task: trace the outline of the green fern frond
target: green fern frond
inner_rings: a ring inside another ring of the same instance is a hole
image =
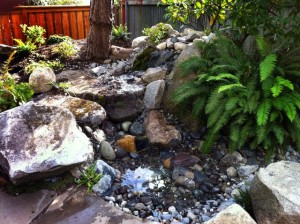
[[[198,117],[202,112],[204,112],[205,107],[207,100],[207,98],[203,97],[199,97],[194,101],[193,105],[192,114],[194,117]]]
[[[218,138],[219,134],[220,133],[214,133],[210,131],[206,134],[206,135],[205,139],[202,145],[201,146],[201,151],[203,151],[205,153],[209,153],[211,151],[214,144]]]
[[[255,129],[252,127],[254,126],[252,121],[250,120],[248,120],[245,124],[240,131],[240,137],[238,141],[238,149],[242,148],[245,144],[246,142],[252,134],[250,134],[254,132],[251,130]]]
[[[288,93],[286,96],[291,99],[292,102],[296,105],[299,110],[300,108],[300,94],[294,91],[295,92]]]
[[[205,109],[205,113],[208,114],[209,114],[216,110],[216,109],[219,105],[221,100],[224,96],[222,93],[218,93],[218,88],[217,88],[213,90],[210,95],[208,99],[207,105],[206,105]]]
[[[264,38],[260,36],[259,35],[256,39],[256,41],[257,47],[261,56],[265,56],[269,53],[270,49],[270,48]]]
[[[275,63],[276,65],[277,58],[276,54],[271,54],[267,56],[266,57],[259,65],[260,69],[260,80],[263,81],[270,76],[275,68]]]
[[[247,90],[244,88],[246,87],[241,84],[227,84],[229,85],[224,85],[220,87],[219,86],[218,92],[221,93],[225,91],[228,91],[234,89],[242,89]]]
[[[284,129],[280,126],[275,124],[273,125],[272,126],[272,131],[274,134],[280,145],[282,145],[285,139],[285,134],[286,136]]]
[[[207,68],[207,65],[208,61],[198,56],[194,56],[185,61],[180,64],[179,65],[180,76],[187,75],[191,73],[196,73],[199,69],[203,70]]]
[[[239,79],[236,76],[229,73],[221,73],[215,76],[211,76],[206,80],[209,81],[224,81],[228,79],[235,81],[235,83],[239,83]]]
[[[207,127],[210,128],[214,127],[218,121],[224,117],[225,117],[224,114],[226,101],[224,100],[220,100],[218,104],[214,109],[214,111],[212,111],[208,114]],[[221,122],[227,123],[228,121],[227,117],[226,116],[226,121],[221,120],[223,121]]]
[[[266,126],[262,125],[258,126],[257,125],[256,134],[257,134],[256,137],[256,141],[257,145],[261,144],[266,136],[268,135],[268,131]]]
[[[275,100],[273,100],[273,106],[277,109],[285,112],[285,114],[291,122],[293,121],[295,117],[297,112],[295,104],[292,102],[290,98],[284,96],[280,96],[280,97],[275,98]]]
[[[275,79],[275,82],[272,88],[271,87],[271,91],[274,98],[275,97],[279,96],[282,91],[284,87],[286,87],[291,90],[294,90],[294,85],[291,83],[292,82],[279,76],[278,75]]]
[[[231,110],[236,107],[237,104],[238,106],[238,101],[239,103],[240,99],[237,95],[236,97],[229,97],[226,103],[225,109],[228,111]]]
[[[255,91],[255,92],[251,94],[249,100],[247,102],[247,109],[250,114],[254,113],[254,112],[256,109],[258,105],[257,102],[259,102],[260,97],[260,93],[259,91]]]
[[[280,115],[281,114],[277,111],[272,111],[270,115],[270,122],[273,122],[277,120],[277,119]]]
[[[271,100],[269,99],[265,99],[258,107],[256,117],[257,115],[257,123],[260,127],[260,125],[265,125],[268,121],[272,104],[271,105]]]
[[[217,74],[230,71],[237,71],[237,66],[233,65],[222,64],[220,65],[214,65],[210,70],[211,73],[216,74]]]
[[[193,97],[201,96],[203,94],[205,95],[209,89],[205,86],[201,87],[201,88],[193,83],[188,83],[184,84],[177,89],[173,95],[173,99],[172,97],[174,103],[179,104],[184,102],[188,99],[192,98]]]

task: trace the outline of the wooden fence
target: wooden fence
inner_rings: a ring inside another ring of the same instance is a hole
[[[79,6],[23,6],[15,7],[12,11],[8,13],[4,13],[0,14],[0,44],[14,45],[15,44],[13,40],[14,38],[21,39],[25,40],[20,27],[20,24],[37,25],[41,26],[47,30],[45,36],[48,37],[54,34],[60,34],[67,35],[75,39],[82,39],[87,37],[89,30],[89,15],[90,5]],[[119,7],[114,7],[115,20],[115,24],[119,24],[120,20],[121,12]]]

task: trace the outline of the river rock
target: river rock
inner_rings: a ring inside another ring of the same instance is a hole
[[[213,218],[203,224],[205,224],[250,224],[256,224],[256,223],[252,218],[240,205],[236,204],[233,204],[231,205],[222,211]]]
[[[110,58],[114,60],[129,59],[131,54],[133,50],[132,48],[125,48],[117,46],[112,45],[111,47],[111,51]]]
[[[72,113],[68,110],[60,107],[46,106],[37,105],[31,102],[4,112],[0,114],[0,165],[2,169],[9,177],[14,184],[19,184],[45,178],[53,175],[57,175],[77,165],[93,159],[93,148],[89,139],[81,131],[77,125]]]
[[[121,126],[121,127],[124,132],[128,132],[130,127],[132,123],[131,121],[126,121],[122,123]]]
[[[29,83],[33,89],[35,93],[44,93],[49,91],[53,88],[53,84],[56,83],[56,78],[55,74],[51,68],[47,67],[37,67],[30,75],[29,79]]]
[[[104,159],[105,158],[107,160],[114,160],[116,157],[116,155],[112,147],[109,142],[105,141],[102,141],[101,144],[100,148],[100,152]]]
[[[154,68],[148,68],[145,73],[144,73],[142,77],[142,81],[146,83],[150,83],[154,81],[165,79],[167,71],[164,69],[160,67],[156,67]]]
[[[159,109],[162,101],[165,88],[165,81],[163,80],[156,80],[158,81],[151,82],[151,83],[147,85],[144,98],[144,104],[146,109]]]
[[[174,41],[173,43],[171,38],[168,38],[166,42],[167,48],[171,49],[174,48]]]
[[[178,166],[184,167],[191,166],[192,166],[200,161],[201,160],[197,157],[193,155],[186,153],[181,152],[172,157],[168,158],[163,161],[163,164],[165,168],[172,168]]]
[[[165,50],[167,47],[167,43],[165,42],[163,42],[159,44],[156,46],[157,51],[158,50]]]
[[[93,133],[92,131],[92,135],[95,140],[96,140],[100,145],[102,141],[106,140],[106,136],[103,130],[99,129],[96,129]]]
[[[239,152],[235,151],[236,152],[226,154],[220,161],[220,165],[226,167],[231,167],[231,166],[235,167],[240,165],[246,162],[246,159],[242,157],[242,156]]]
[[[163,114],[158,111],[152,110],[147,115],[145,122],[146,135],[149,140],[149,143],[164,148],[174,147],[178,146],[181,142],[181,135],[179,131],[173,126],[167,124],[166,120]]]
[[[92,69],[91,68],[92,73],[93,73],[98,76],[102,75],[106,73],[107,73],[107,68],[106,68],[103,66],[99,66],[97,67],[96,67]]]
[[[136,47],[140,48],[144,48],[147,44],[147,42],[149,38],[148,36],[142,36],[138,37],[134,39],[133,38],[132,44],[132,48],[138,48]]]
[[[41,105],[62,107],[67,109],[71,111],[75,117],[78,122],[83,125],[86,125],[92,127],[97,127],[102,124],[102,123],[106,118],[106,112],[104,108],[102,106],[95,102],[78,98],[77,97],[58,95],[52,96],[48,96],[46,95],[39,98],[39,100],[35,102]]]
[[[300,164],[295,162],[283,161],[273,163],[265,168],[261,168],[252,181],[250,187],[250,193],[252,206],[257,222],[261,224],[295,224],[300,223],[300,190],[299,186],[300,172]]]
[[[145,130],[144,125],[137,121],[136,121],[134,122],[133,122],[129,129],[129,133],[132,135],[137,136],[141,136],[145,135]]]
[[[239,173],[237,174],[241,177],[245,177],[248,176],[253,173],[256,172],[259,168],[259,166],[257,165],[245,165],[240,167],[239,167],[237,172]]]
[[[189,177],[183,176],[178,176],[175,180],[175,184],[181,186],[185,187],[189,189],[193,189],[195,188],[195,184],[194,180],[187,178]]]
[[[185,49],[187,45],[187,44],[180,42],[178,42],[174,44],[174,49],[178,51],[181,51]]]

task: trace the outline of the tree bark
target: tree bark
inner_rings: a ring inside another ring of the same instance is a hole
[[[90,14],[89,18],[90,22],[90,29],[87,40],[87,47],[86,51],[87,55],[87,58],[92,60],[99,61],[107,59],[109,57],[110,49],[110,36],[112,28],[112,7],[113,5],[111,0],[91,0]]]

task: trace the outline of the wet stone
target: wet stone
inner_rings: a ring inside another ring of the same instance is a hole
[[[145,130],[144,125],[139,122],[135,121],[137,122],[133,122],[130,127],[129,129],[129,133],[132,135],[137,136],[141,136],[145,134]]]

